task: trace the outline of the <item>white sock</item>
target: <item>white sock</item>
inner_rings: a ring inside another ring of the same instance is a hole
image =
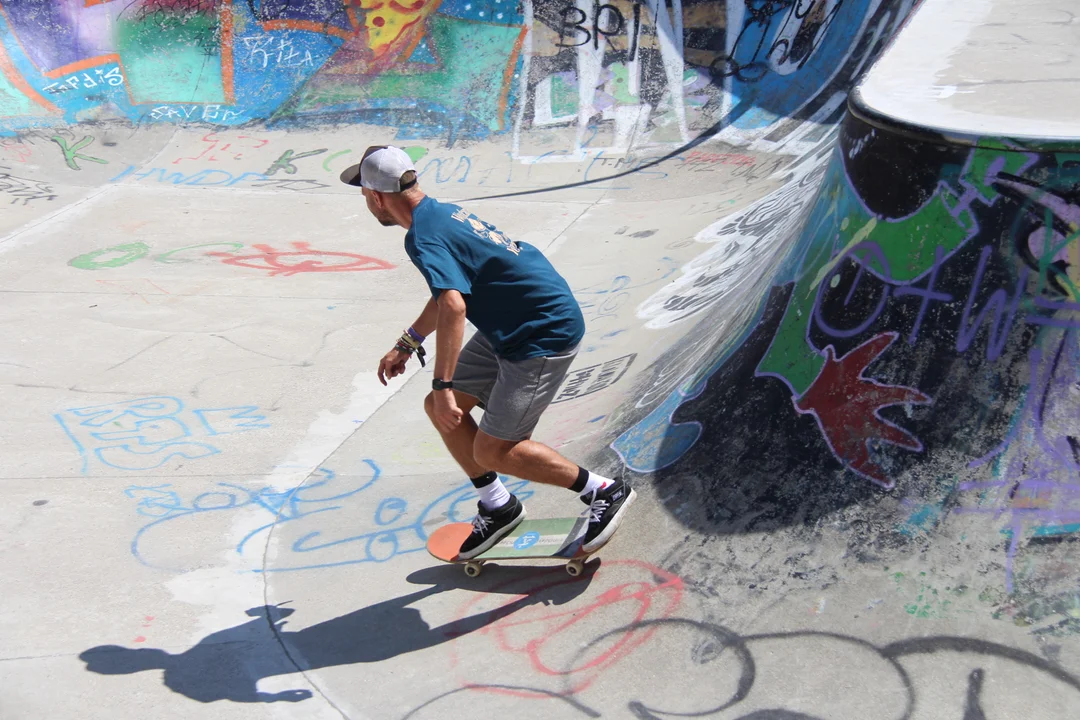
[[[476,489],[480,497],[480,501],[487,510],[494,510],[506,504],[511,498],[510,492],[506,489],[501,480],[497,478],[489,484],[483,487]]]
[[[613,482],[613,480],[590,471],[588,480],[587,480],[585,488],[580,494],[581,497],[586,497],[596,490],[601,490]]]

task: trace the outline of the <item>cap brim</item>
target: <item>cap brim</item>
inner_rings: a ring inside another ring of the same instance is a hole
[[[361,164],[358,163],[347,168],[340,174],[340,181],[351,186],[361,187]]]

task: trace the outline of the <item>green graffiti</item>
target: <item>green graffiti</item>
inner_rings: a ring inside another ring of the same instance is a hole
[[[94,270],[104,268],[115,268],[125,266],[147,255],[150,249],[144,242],[127,243],[83,254],[70,260],[68,264],[73,267],[86,270]]]
[[[94,142],[94,138],[90,136],[86,136],[79,141],[73,146],[69,146],[65,138],[58,136],[53,136],[50,139],[59,145],[63,153],[65,161],[68,167],[76,171],[81,170],[76,160],[82,160],[102,164],[108,164],[107,160],[82,154],[78,151]]]
[[[402,148],[414,163],[418,161],[428,154],[428,150],[426,147],[418,146],[411,146]]]
[[[86,270],[122,267],[147,256],[151,248],[147,244],[140,242],[118,245],[83,254],[69,261],[70,266]],[[228,252],[238,251],[244,247],[244,243],[223,241],[190,245],[155,255],[152,259],[156,262],[175,264],[194,262],[196,260],[176,256],[179,254],[204,248],[220,248]]]
[[[175,264],[195,262],[191,259],[173,257],[178,254],[201,248],[217,247],[226,248],[227,253],[239,250],[244,247],[244,243],[234,242],[213,242],[208,243],[193,245],[165,252],[154,256],[153,261],[169,264]]]
[[[271,176],[280,170],[290,174],[296,174],[297,168],[292,162],[296,160],[321,154],[327,152],[325,148],[296,154],[292,149],[287,150],[265,171],[264,175]]]
[[[612,72],[613,78],[613,83],[612,96],[617,104],[626,105],[637,105],[641,102],[638,97],[630,92],[630,79],[628,67],[623,63],[612,63],[608,69]]]
[[[121,13],[116,26],[116,50],[124,59],[124,71],[133,103],[222,103],[226,101],[221,65],[221,54],[217,14],[162,10],[131,20]]]
[[[551,79],[551,113],[553,117],[565,117],[577,114],[579,99],[579,94],[576,85],[568,81],[562,75],[554,75]]]
[[[977,232],[978,226],[973,213],[973,204],[991,204],[1000,196],[993,183],[997,173],[1015,174],[1030,160],[1025,154],[976,147],[956,189],[943,185],[917,212],[898,220],[876,217],[864,207],[843,171],[840,159],[833,157],[817,207],[823,211],[812,216],[808,228],[815,240],[802,265],[789,303],[770,349],[759,365],[759,372],[787,378],[796,396],[802,395],[819,374],[825,358],[807,340],[807,329],[813,321],[814,307],[821,283],[830,277],[845,257],[855,258],[865,267],[896,284],[908,284],[917,281],[933,267],[936,248],[940,247],[947,257]],[[874,251],[856,249],[860,243],[873,243]]]
[[[338,157],[351,153],[353,151],[346,149],[331,154],[325,158],[322,164],[323,169],[328,172],[330,171],[329,164],[330,162]]]

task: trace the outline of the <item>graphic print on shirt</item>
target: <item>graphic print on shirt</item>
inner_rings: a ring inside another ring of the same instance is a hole
[[[462,208],[458,208],[451,217],[460,222],[468,224],[475,235],[482,239],[488,240],[505,248],[516,255],[520,254],[521,248],[516,242],[509,239],[500,231],[492,225],[481,220]]]

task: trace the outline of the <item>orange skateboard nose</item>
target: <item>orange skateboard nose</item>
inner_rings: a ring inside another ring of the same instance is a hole
[[[472,525],[468,523],[452,523],[437,528],[428,539],[427,548],[431,555],[438,559],[448,562],[453,562],[457,560],[458,553],[462,544],[472,531]]]

